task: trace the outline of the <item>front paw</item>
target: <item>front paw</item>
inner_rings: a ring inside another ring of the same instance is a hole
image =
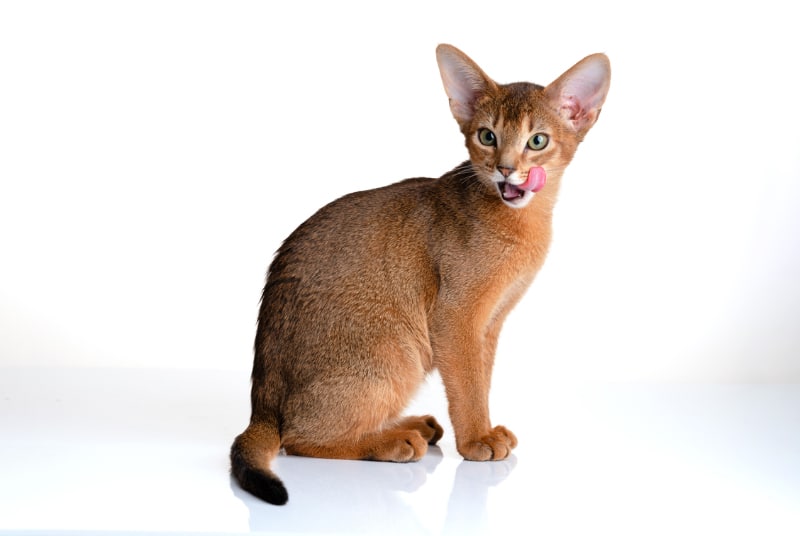
[[[500,460],[506,459],[517,444],[517,440],[514,434],[509,430],[503,426],[495,426],[490,432],[479,439],[471,441],[458,445],[458,451],[465,459],[475,461]]]

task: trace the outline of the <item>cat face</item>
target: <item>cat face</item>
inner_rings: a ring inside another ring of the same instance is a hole
[[[485,94],[474,103],[472,117],[462,125],[471,162],[479,179],[500,197],[501,201],[511,208],[523,208],[546,186],[548,177],[552,179],[559,175],[571,158],[577,146],[576,134],[564,128],[558,115],[545,100],[542,86],[526,83],[517,83],[505,86],[499,86],[490,94]]]
[[[589,55],[547,87],[529,83],[497,84],[463,53],[451,45],[440,45],[437,49],[437,61],[453,115],[461,127],[475,172],[481,182],[495,193],[505,205],[518,210],[527,206],[538,192],[547,188],[547,178],[558,178],[571,159],[578,144],[597,119],[609,86],[610,70],[608,59],[602,54]]]

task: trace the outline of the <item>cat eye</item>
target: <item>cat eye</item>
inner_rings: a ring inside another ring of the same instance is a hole
[[[527,145],[530,149],[535,150],[542,150],[548,145],[549,141],[549,137],[545,134],[541,133],[537,133],[531,137],[528,141]]]
[[[483,128],[478,131],[478,138],[481,144],[488,146],[492,146],[496,145],[496,137],[494,133],[490,130],[485,128]]]

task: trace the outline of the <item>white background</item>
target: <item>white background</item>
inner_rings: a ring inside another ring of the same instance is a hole
[[[274,251],[291,230],[325,203],[347,192],[383,185],[410,176],[439,176],[466,158],[463,142],[449,111],[434,58],[435,45],[446,41],[460,47],[498,81],[549,82],[588,53],[606,51],[612,62],[612,87],[602,115],[567,171],[556,210],[554,244],[544,270],[508,322],[499,349],[496,385],[523,385],[526,377],[550,380],[800,381],[800,150],[797,64],[800,40],[787,2],[413,2],[135,2],[3,2],[0,6],[0,365],[249,369],[257,308],[265,271]]]

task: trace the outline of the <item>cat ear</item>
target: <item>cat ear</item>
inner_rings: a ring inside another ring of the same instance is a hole
[[[470,121],[474,114],[474,105],[480,96],[496,88],[496,84],[465,54],[451,45],[441,44],[436,49],[437,61],[445,90],[449,98],[451,111],[458,123],[462,125]]]
[[[604,54],[593,54],[583,59],[563,74],[555,81],[545,88],[545,92],[564,120],[582,137],[596,121],[607,94],[610,82],[610,62]]]

